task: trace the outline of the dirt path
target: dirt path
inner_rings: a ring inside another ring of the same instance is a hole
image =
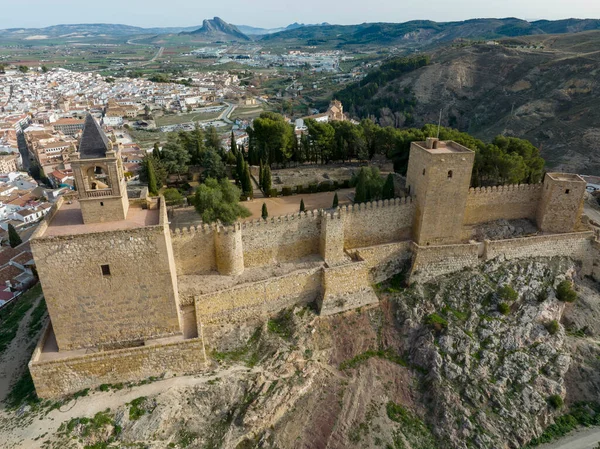
[[[113,410],[141,396],[153,396],[167,391],[172,388],[191,387],[204,384],[217,378],[233,379],[235,375],[250,375],[262,372],[261,367],[250,370],[246,366],[236,365],[220,371],[215,371],[212,375],[175,377],[143,385],[110,392],[94,392],[87,396],[76,399],[65,404],[59,409],[51,411],[41,419],[33,419],[21,427],[11,428],[5,425],[0,427],[0,442],[3,442],[2,448],[39,448],[40,440],[35,440],[38,436],[46,434],[50,436],[56,433],[62,423],[71,419],[79,417],[93,417],[96,413],[109,409]],[[5,412],[0,411],[0,421],[8,416]]]
[[[556,442],[540,446],[539,449],[595,449],[600,442],[600,427],[593,427],[591,428],[585,428],[574,432],[564,438],[562,438]]]
[[[28,348],[33,342],[27,336],[28,326],[32,312],[38,304],[42,296],[40,295],[34,302],[19,324],[19,328],[15,337],[0,358],[0,410],[4,410],[4,405],[2,402],[10,391],[10,387],[12,383],[21,372],[24,365],[28,362],[30,355]]]

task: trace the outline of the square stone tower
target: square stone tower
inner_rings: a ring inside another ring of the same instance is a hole
[[[413,229],[413,240],[420,245],[437,245],[459,243],[461,239],[465,211],[474,161],[475,153],[467,148],[452,141],[440,141],[435,138],[427,138],[426,142],[412,142],[410,152],[407,176],[407,188],[409,195],[415,197],[416,208]]]
[[[119,155],[92,117],[88,115],[80,146],[80,157],[72,163],[80,200],[66,202],[61,198],[31,238],[31,245],[52,324],[52,332],[48,341],[54,341],[58,352],[92,348],[106,349],[149,344],[159,338],[182,336],[182,323],[179,307],[176,272],[166,210],[163,199],[151,203],[142,198],[129,203]]]
[[[536,218],[538,227],[542,232],[559,233],[564,233],[573,232],[580,221],[583,211],[586,182],[579,175],[564,173],[547,173],[545,177],[542,192],[542,197],[538,209]]]
[[[119,148],[115,149],[94,118],[88,114],[86,118],[79,150],[71,161],[76,186],[78,191],[83,220],[86,224],[124,220],[127,215],[129,205],[123,168]]]

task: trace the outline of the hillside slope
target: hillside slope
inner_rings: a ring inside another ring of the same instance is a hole
[[[456,48],[444,48],[431,54],[431,64],[400,76],[393,80],[376,86],[376,93],[362,104],[345,104],[346,109],[356,116],[364,116],[365,104],[397,103],[397,99],[407,98],[416,103],[412,112],[413,127],[437,122],[441,109],[443,125],[455,127],[486,140],[500,134],[525,138],[542,147],[542,155],[547,159],[549,166],[577,172],[593,173],[600,170],[600,111],[597,107],[600,97],[600,50],[600,31],[559,36],[533,36],[502,41],[508,45],[479,45]],[[382,125],[403,125],[390,109],[384,107],[372,112]]]
[[[573,305],[558,301],[553,290],[559,281],[577,273],[573,262],[562,258],[509,261],[495,260],[480,268],[465,270],[413,288],[399,289],[397,285],[385,284],[379,287],[380,306],[329,317],[317,317],[310,309],[297,307],[260,326],[246,343],[229,352],[211,351],[216,362],[210,374],[152,379],[136,386],[106,385],[95,391],[86,391],[70,401],[23,404],[15,403],[11,409],[0,410],[0,438],[6,448],[39,447],[69,448],[103,447],[267,449],[295,448],[376,449],[385,447],[415,449],[519,448],[538,435],[562,412],[554,409],[547,400],[555,395],[565,397],[567,404],[597,399],[599,352],[597,345],[600,297],[592,280],[578,280],[579,298]],[[517,293],[506,316],[497,311],[501,296],[498,285],[511,285]],[[545,328],[549,322],[562,319],[564,325],[552,332]],[[585,326],[586,331],[576,338],[566,333]]]

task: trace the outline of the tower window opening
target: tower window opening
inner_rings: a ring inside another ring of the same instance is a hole
[[[565,194],[569,194],[570,193],[570,189],[566,189],[565,192]]]
[[[452,178],[453,176],[453,171],[451,170],[449,171],[448,172],[448,178]]]
[[[104,203],[102,202],[100,202],[100,206],[104,206]]]
[[[110,266],[107,264],[104,264],[102,265],[101,266],[102,275],[104,276],[110,276],[111,274],[110,270]]]
[[[423,169],[422,174],[424,177],[426,173],[426,169]]]

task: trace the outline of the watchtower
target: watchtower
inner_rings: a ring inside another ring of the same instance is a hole
[[[562,173],[547,173],[545,177],[542,192],[542,197],[538,208],[536,220],[539,229],[544,232],[559,233],[573,232],[580,220],[583,211],[584,197],[587,183],[579,176],[574,174]]]
[[[94,118],[88,114],[86,118],[78,153],[74,154],[71,162],[79,197],[84,224],[125,220],[129,206],[125,180],[119,148],[108,139]]]
[[[467,148],[452,141],[440,141],[436,138],[428,138],[425,142],[412,142],[410,152],[407,176],[407,186],[408,194],[415,197],[416,211],[413,226],[413,240],[420,245],[436,245],[457,243],[461,241],[464,217],[474,160],[475,153]]]

